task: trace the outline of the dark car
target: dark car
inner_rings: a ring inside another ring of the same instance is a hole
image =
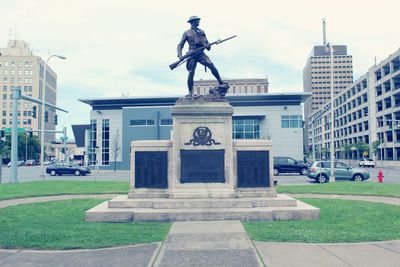
[[[91,173],[90,169],[87,167],[80,166],[73,163],[63,162],[59,162],[54,164],[47,167],[46,169],[46,173],[50,174],[51,176],[67,174],[73,174],[77,176],[89,174]]]
[[[274,157],[274,174],[275,176],[279,174],[280,173],[298,173],[302,175],[307,175],[308,173],[308,168],[307,164],[302,161],[298,161],[292,158],[288,157]]]

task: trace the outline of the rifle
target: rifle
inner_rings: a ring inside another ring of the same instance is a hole
[[[194,50],[192,52],[185,55],[182,58],[175,62],[169,65],[170,69],[172,70],[176,68],[184,63],[191,58],[192,58],[203,51],[205,49],[210,46],[219,44],[228,40],[236,37],[238,35],[235,35],[222,40],[220,40],[220,39],[207,45],[205,45]]]

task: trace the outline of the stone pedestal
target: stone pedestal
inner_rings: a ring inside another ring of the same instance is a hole
[[[273,184],[273,157],[271,140],[232,140],[232,120],[233,108],[226,102],[190,101],[180,101],[172,108],[173,122],[172,140],[140,141],[133,141],[131,145],[131,189],[128,196],[119,196],[86,212],[86,219],[90,221],[167,221],[236,219],[243,220],[276,220],[319,219],[319,209],[306,204],[284,195],[277,195]]]
[[[234,197],[235,195],[233,174],[234,172],[232,139],[232,120],[233,108],[226,102],[219,103],[219,102],[192,103],[188,103],[178,104],[172,107],[173,125],[172,141],[173,143],[171,163],[172,174],[170,188],[170,198],[205,198],[209,197],[213,198]]]

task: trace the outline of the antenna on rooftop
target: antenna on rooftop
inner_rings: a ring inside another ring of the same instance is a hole
[[[326,17],[322,18],[323,26],[323,46],[326,46],[327,42],[326,41],[326,18],[324,18]]]
[[[12,40],[12,35],[13,31],[11,27],[9,30],[9,40]]]

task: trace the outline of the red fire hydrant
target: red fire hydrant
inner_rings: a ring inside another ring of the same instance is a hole
[[[380,169],[378,172],[378,181],[379,183],[383,183],[383,178],[384,178],[382,170]]]

